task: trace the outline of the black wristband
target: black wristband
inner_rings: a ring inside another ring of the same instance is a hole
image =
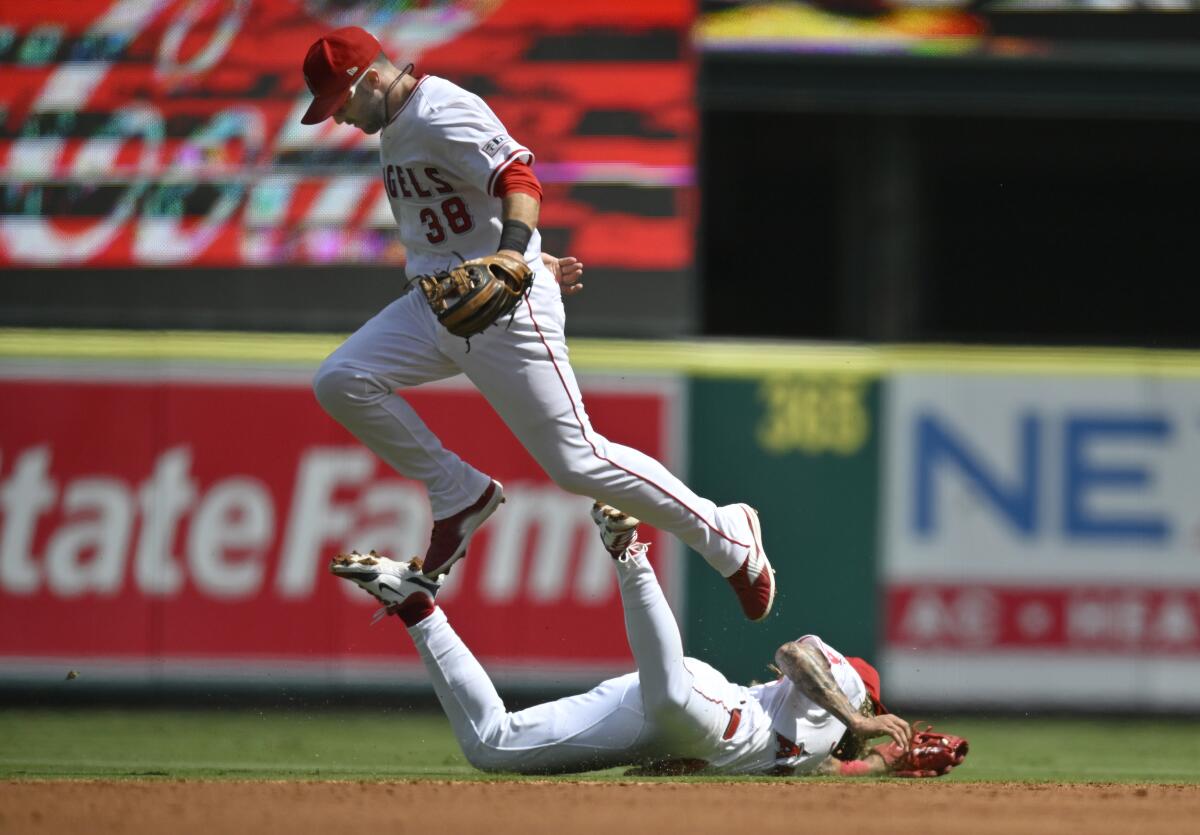
[[[498,250],[512,250],[524,255],[533,233],[532,229],[523,222],[509,219],[503,222],[502,231]]]

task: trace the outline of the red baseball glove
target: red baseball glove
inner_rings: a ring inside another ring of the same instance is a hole
[[[873,750],[882,757],[891,775],[901,777],[934,777],[944,775],[964,761],[969,749],[968,741],[960,737],[933,731],[932,726],[926,723],[923,728],[914,723],[911,743],[906,751],[893,741],[875,746]]]

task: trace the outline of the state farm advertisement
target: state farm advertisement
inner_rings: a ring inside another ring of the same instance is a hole
[[[897,699],[949,705],[1064,706],[1188,709],[1200,703],[1200,377],[910,375],[894,377],[888,390],[883,563],[885,611],[885,671]]]
[[[328,560],[338,551],[357,548],[405,558],[425,553],[431,522],[424,487],[392,472],[321,411],[307,384],[307,375],[240,377],[236,372],[164,377],[149,369],[107,370],[103,380],[87,367],[0,379],[0,663],[0,682],[75,671],[104,680],[186,680],[197,676],[349,683],[424,680],[410,641],[394,618],[369,627],[376,604],[366,593],[327,574]],[[590,499],[564,493],[549,481],[478,393],[453,382],[415,389],[405,396],[448,447],[504,483],[508,500],[472,541],[468,559],[456,567],[439,600],[470,647],[503,681],[555,683],[631,668],[614,574],[588,515]],[[676,466],[677,380],[583,379],[588,409],[598,430]],[[672,540],[649,534],[669,597],[678,590]]]

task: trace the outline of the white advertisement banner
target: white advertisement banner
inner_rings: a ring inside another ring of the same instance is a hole
[[[990,678],[1002,677],[1004,700],[1033,704],[1087,703],[1116,707],[1200,705],[1200,691],[1173,687],[1169,683],[1200,678],[1200,379],[1170,378],[901,374],[891,378],[886,401],[882,573],[886,599],[884,664],[898,699],[975,705],[1000,692]]]

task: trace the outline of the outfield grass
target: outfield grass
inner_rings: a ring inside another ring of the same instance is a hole
[[[337,779],[492,779],[472,769],[462,757],[443,717],[431,714],[358,709],[322,712],[278,711],[0,711],[0,779],[33,778]],[[969,738],[972,748],[966,765],[947,778],[958,781],[1200,782],[1195,752],[1200,751],[1200,722],[1159,720],[984,719],[973,717],[938,721],[939,726]],[[585,779],[617,779],[623,775],[620,769],[588,774]]]

